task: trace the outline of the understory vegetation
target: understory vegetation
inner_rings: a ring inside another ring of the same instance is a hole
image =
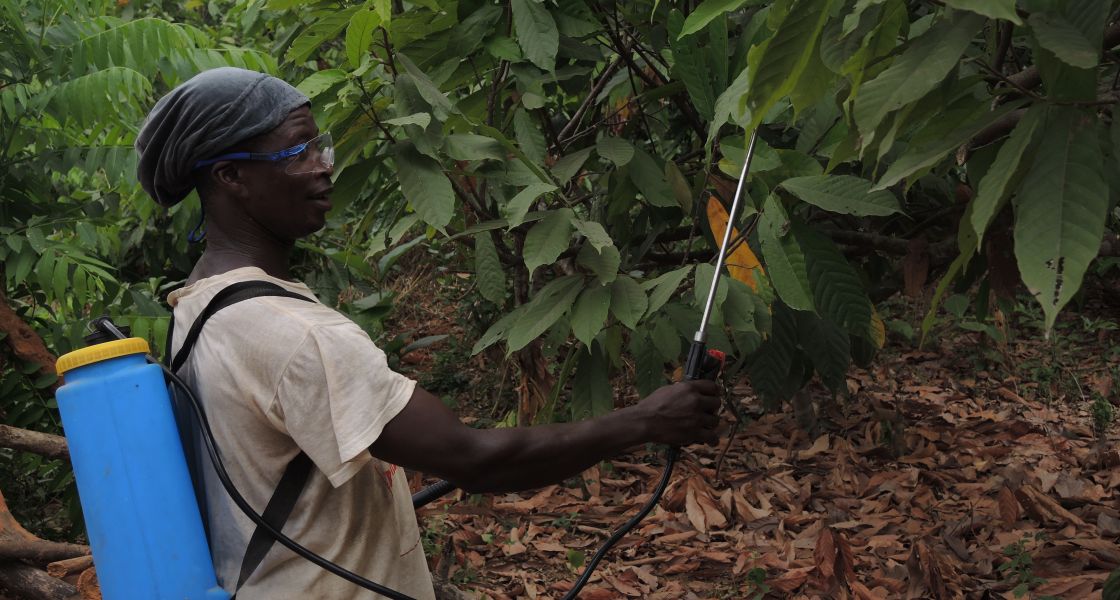
[[[297,273],[324,300],[357,321],[390,356],[390,361],[481,427],[568,421],[604,413],[665,383],[682,364],[713,277],[722,278],[707,340],[732,357],[722,375],[740,431],[764,421],[807,443],[783,453],[776,442],[728,453],[741,468],[768,470],[829,435],[829,462],[846,460],[835,442],[854,431],[873,438],[857,462],[914,458],[916,423],[930,417],[861,379],[906,370],[909,386],[938,388],[937,402],[953,393],[1040,405],[1020,420],[1038,433],[1048,418],[1070,418],[1089,432],[1075,453],[1085,480],[1107,489],[1105,457],[1115,449],[1120,359],[1120,118],[1120,3],[1116,0],[543,0],[242,0],[238,1],[0,0],[0,425],[61,435],[53,359],[82,345],[88,319],[107,313],[162,349],[168,324],[167,293],[181,285],[203,246],[186,241],[201,215],[197,196],[165,211],[136,184],[134,141],[145,114],[160,96],[203,69],[231,65],[272,73],[308,94],[320,129],[332,133],[338,147],[334,203],[325,230],[297,244]],[[68,463],[0,447],[0,487],[20,522],[44,538],[81,540],[83,524]],[[1050,540],[991,533],[981,545],[1010,549],[979,578],[999,577],[1002,592],[1039,588],[1030,553]],[[807,580],[780,579],[802,567],[759,552],[756,563],[737,564],[728,595],[791,593]],[[704,535],[723,528],[701,518],[707,497],[726,520],[747,509],[696,482],[673,505]],[[728,217],[752,134],[758,132],[739,214]],[[1082,491],[1060,498],[1082,512],[1116,498]],[[480,565],[464,548],[462,538],[446,576]],[[925,382],[915,363],[973,385]],[[1097,527],[1100,539],[1117,540],[1114,509]],[[726,269],[714,268],[718,243],[732,229]],[[1012,498],[1023,511],[1048,504],[1027,492]],[[947,452],[957,438],[939,433],[925,441]],[[753,487],[743,501],[754,509],[762,499]],[[771,514],[808,508],[791,500]],[[580,510],[563,501],[552,518]],[[987,422],[960,417],[987,436]],[[955,479],[980,476],[956,464]],[[1069,519],[1036,509],[1038,520]],[[834,556],[830,574],[848,569]]]

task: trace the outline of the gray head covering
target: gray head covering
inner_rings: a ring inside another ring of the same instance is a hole
[[[306,96],[286,82],[267,74],[231,67],[224,67],[203,72],[178,86],[158,101],[147,117],[136,140],[139,157],[137,176],[144,190],[161,205],[169,207],[181,201],[193,187],[191,173],[194,163],[214,156],[240,142],[272,130],[284,121],[291,111],[311,102]]]

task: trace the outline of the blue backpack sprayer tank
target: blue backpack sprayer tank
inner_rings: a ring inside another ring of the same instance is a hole
[[[71,459],[102,593],[107,600],[174,598],[178,599],[225,600],[230,597],[218,584],[161,366],[145,361],[150,348],[144,339],[129,338],[96,344],[59,357],[56,368],[66,379],[56,396],[70,450]]]

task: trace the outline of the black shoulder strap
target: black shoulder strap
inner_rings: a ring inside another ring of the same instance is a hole
[[[192,325],[178,353],[170,360],[174,318],[169,328],[165,361],[169,360],[172,372],[178,371],[185,362],[198,338],[206,321],[221,309],[250,298],[264,296],[278,296],[310,301],[306,296],[287,290],[273,283],[262,281],[245,281],[232,284],[215,295]],[[301,451],[289,462],[262,515],[263,520],[279,531],[289,517],[310,475],[313,464],[309,457]],[[242,562],[236,589],[240,589],[263,560],[276,540],[262,527],[258,525],[251,536]],[[200,504],[205,498],[199,494]]]

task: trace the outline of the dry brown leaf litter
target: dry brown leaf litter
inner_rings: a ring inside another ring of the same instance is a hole
[[[1109,572],[1120,568],[1120,458],[1116,425],[1102,444],[1092,432],[1085,401],[1063,397],[1049,403],[1039,399],[1039,386],[963,368],[948,345],[939,352],[910,352],[880,359],[870,370],[854,370],[848,380],[849,395],[823,411],[820,431],[809,435],[787,414],[759,415],[739,429],[718,475],[714,468],[721,447],[688,447],[660,506],[606,557],[580,598],[752,598],[760,589],[750,575],[761,576],[770,598],[1014,598],[1014,587],[1029,576],[1030,597],[1096,599]],[[581,571],[572,566],[577,551],[589,560],[608,534],[638,510],[659,480],[661,456],[644,450],[585,472],[582,486],[553,486],[532,492],[449,501],[421,510],[421,524],[446,551],[431,557],[433,570],[479,598],[557,598],[564,594]],[[1111,394],[1108,364],[1080,371],[1080,381]],[[1014,558],[1030,560],[1025,576],[1011,568]],[[748,410],[755,404],[745,388],[735,392]],[[1021,345],[1017,350],[1030,355],[1038,350]]]

